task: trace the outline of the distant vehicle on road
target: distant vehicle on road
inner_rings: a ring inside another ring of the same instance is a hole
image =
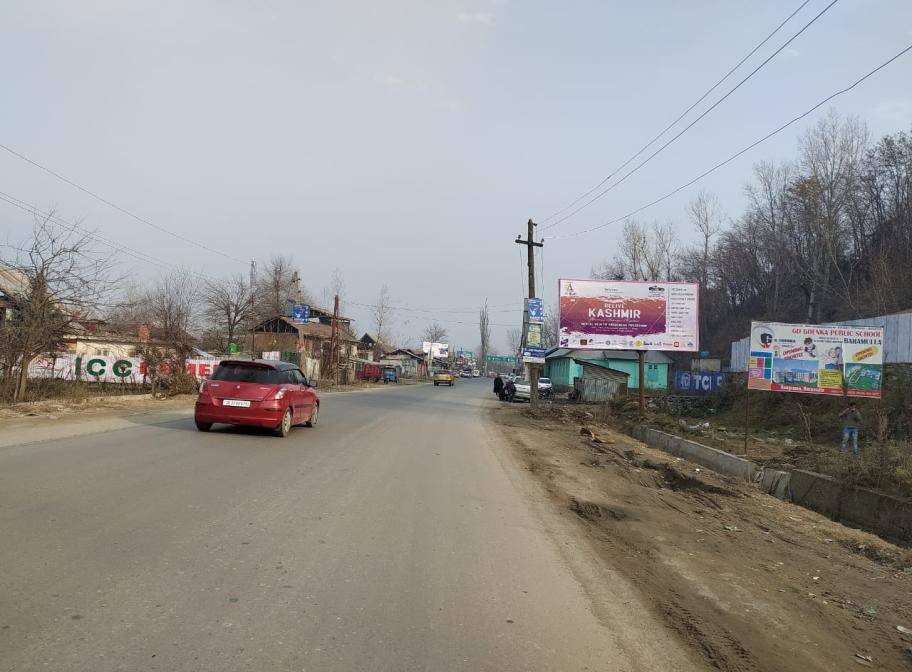
[[[383,369],[381,366],[374,364],[365,364],[363,367],[356,371],[356,378],[367,381],[378,382],[382,379],[384,374]]]
[[[522,379],[518,379],[514,381],[516,388],[516,392],[515,399],[520,400],[530,400],[531,396],[531,386],[528,380]],[[538,385],[539,398],[551,398],[553,390],[553,382],[548,378],[539,378]]]
[[[478,369],[474,369],[472,372],[472,377],[480,377],[480,372]]]
[[[443,385],[453,386],[455,383],[455,377],[452,372],[445,370],[440,370],[435,373],[433,378],[434,386]]]
[[[311,427],[317,423],[320,401],[313,385],[295,364],[275,360],[224,360],[201,388],[195,407],[194,419],[198,430],[208,432],[215,423],[271,428],[277,436],[287,436],[293,426],[302,424]]]
[[[460,374],[461,377],[466,378],[472,378],[473,376],[472,371],[468,370],[463,370]]]

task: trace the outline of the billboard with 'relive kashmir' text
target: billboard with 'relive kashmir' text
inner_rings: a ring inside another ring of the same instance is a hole
[[[695,283],[560,279],[559,284],[559,302],[560,316],[559,347],[577,349],[657,350],[685,352],[699,351],[699,285]]]
[[[883,328],[876,326],[828,326],[758,322],[752,322],[748,368],[748,389],[829,395],[880,398],[883,369]]]

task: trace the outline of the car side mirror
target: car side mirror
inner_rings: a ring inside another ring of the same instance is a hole
[[[308,386],[315,389],[316,387],[317,389],[317,381],[315,380],[308,382]]]

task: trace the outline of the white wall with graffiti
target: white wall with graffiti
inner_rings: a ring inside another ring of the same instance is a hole
[[[54,356],[41,356],[32,361],[29,367],[29,378],[55,378],[63,380],[81,380],[89,382],[119,383],[126,384],[142,384],[148,380],[148,372],[145,362],[139,357],[91,356],[70,354],[61,354]],[[221,360],[213,359],[187,359],[186,364],[186,372],[200,380],[208,378]]]

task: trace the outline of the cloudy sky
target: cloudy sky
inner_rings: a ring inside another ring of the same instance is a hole
[[[529,217],[543,219],[592,187],[661,130],[801,4],[801,0],[629,1],[258,1],[5,0],[0,33],[0,142],[154,224],[138,222],[4,151],[0,151],[0,192],[96,229],[107,237],[175,265],[188,265],[212,277],[246,270],[250,260],[285,252],[299,262],[307,288],[319,296],[337,267],[345,277],[349,312],[368,328],[366,308],[386,282],[397,305],[440,312],[399,311],[396,329],[413,340],[433,318],[450,328],[452,345],[474,347],[478,338],[472,310],[487,298],[498,326],[518,323],[525,274],[515,238]],[[602,224],[660,196],[844,86],[912,43],[912,4],[906,0],[841,0],[733,95],[649,164],[592,206],[541,235],[564,235]],[[689,189],[640,214],[642,220],[674,220],[684,240],[691,236],[683,209],[701,186],[718,194],[728,214],[743,208],[742,189],[754,161],[792,158],[797,136],[814,115]],[[912,53],[833,103],[843,113],[861,115],[875,136],[912,127]],[[580,277],[614,253],[620,224],[586,235],[545,240],[543,296],[553,302],[558,277]],[[830,0],[813,0],[697,111],[738,81],[826,6]],[[0,236],[21,241],[32,225],[29,214],[0,201]],[[149,279],[162,269],[127,258],[131,272]],[[497,326],[496,341],[504,347],[506,327]]]

